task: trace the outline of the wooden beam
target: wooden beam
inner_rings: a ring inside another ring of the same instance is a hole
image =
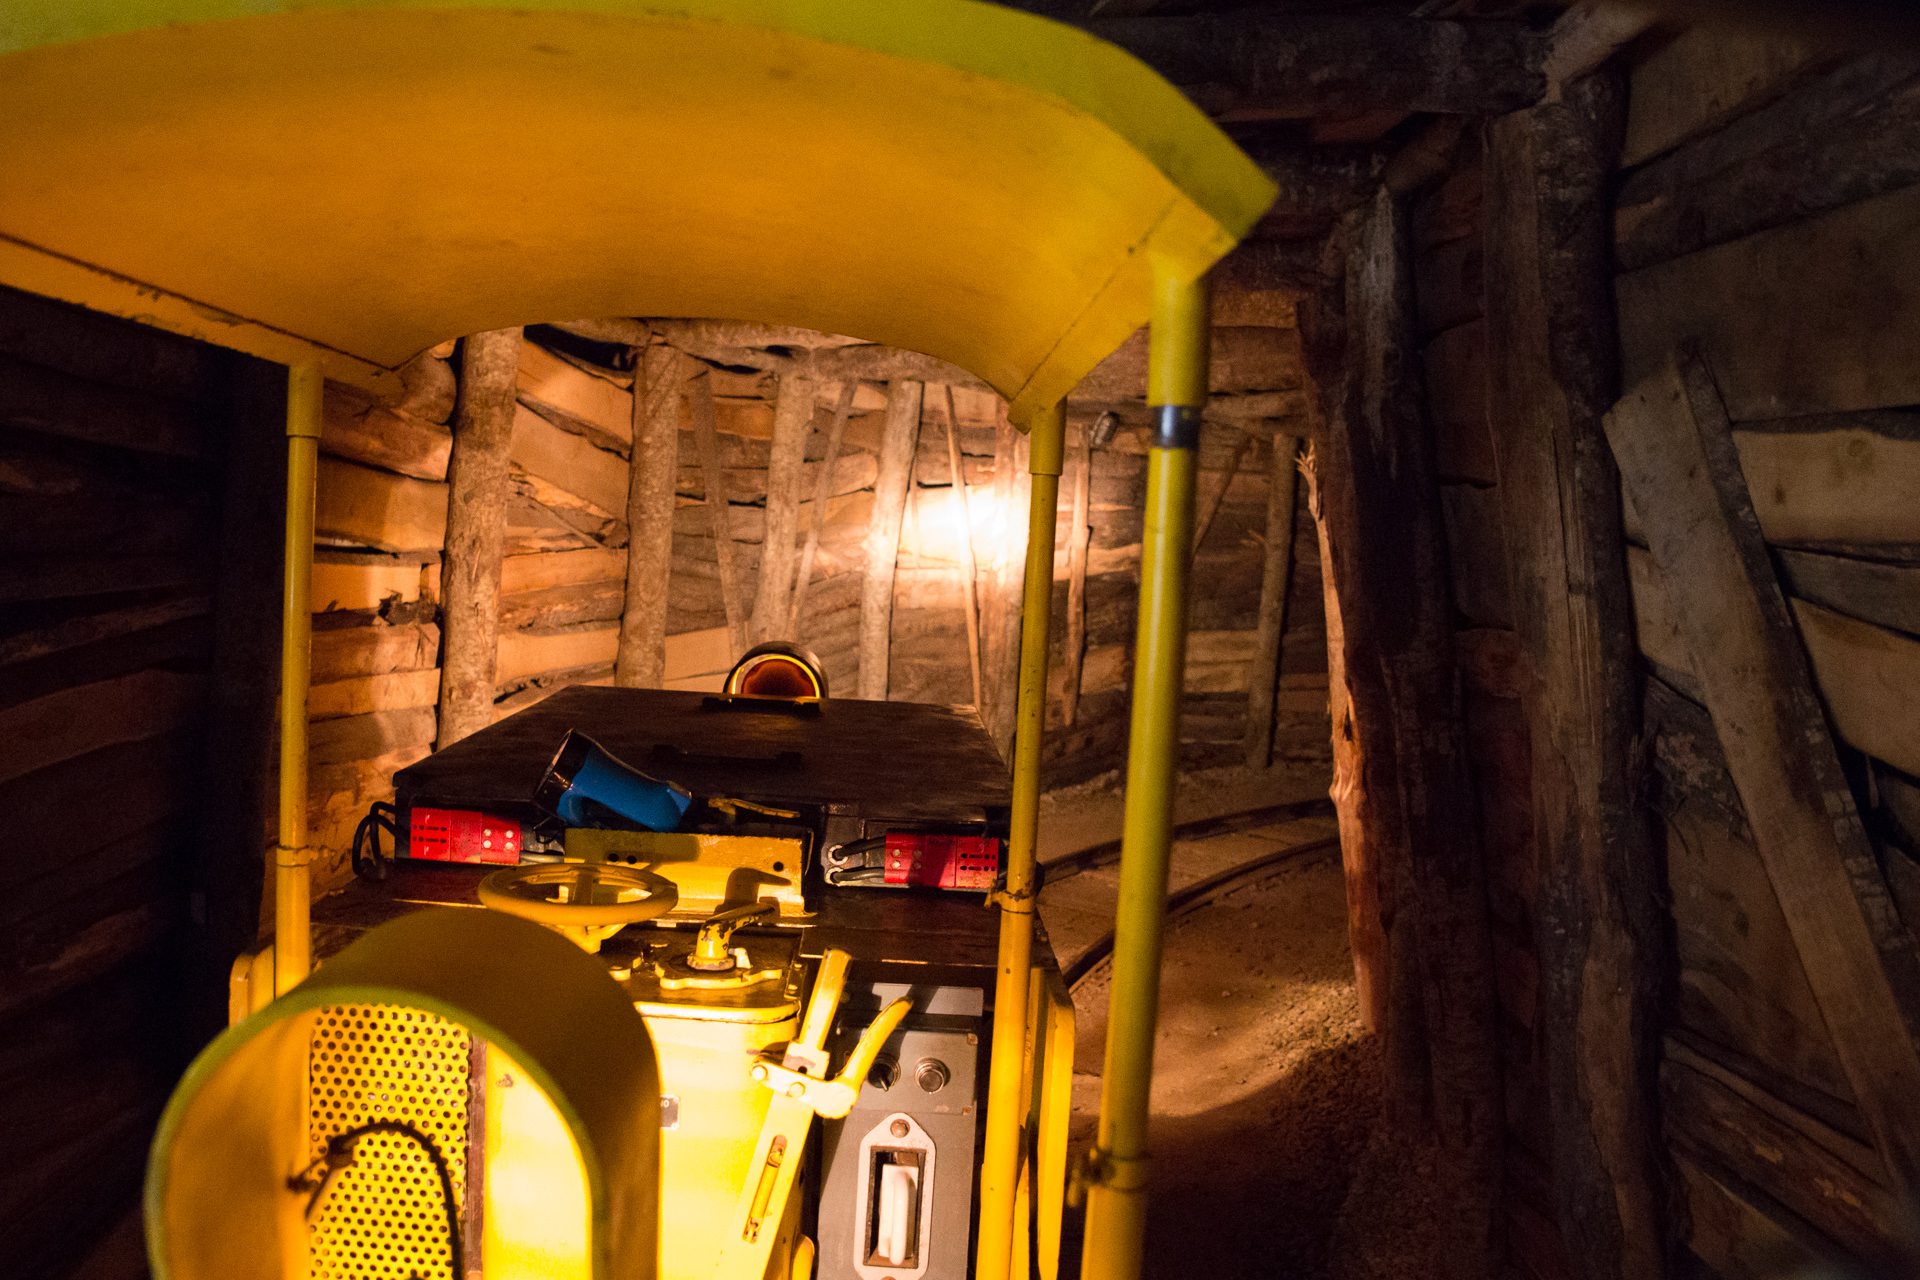
[[[1478,820],[1466,761],[1463,707],[1452,642],[1452,617],[1432,437],[1425,419],[1414,311],[1410,219],[1406,206],[1383,188],[1352,222],[1346,292],[1347,351],[1344,412],[1330,428],[1330,450],[1351,493],[1328,514],[1350,660],[1360,638],[1379,664],[1379,705],[1356,712],[1386,716],[1404,825],[1406,874],[1416,899],[1398,907],[1414,914],[1434,1129],[1451,1175],[1446,1187],[1452,1251],[1464,1276],[1493,1271],[1504,1140],[1491,948]]]
[[[1782,548],[1774,551],[1786,594],[1876,625],[1920,635],[1920,565],[1896,565]]]
[[[1910,49],[1894,45],[1854,60],[1718,131],[1660,157],[1633,172],[1621,188],[1615,212],[1615,255],[1619,269],[1632,271],[1885,193],[1920,180],[1920,97],[1914,92],[1920,61]]]
[[[414,551],[445,547],[448,534],[449,485],[410,478],[321,454],[318,466],[316,530],[321,537],[388,551]],[[510,433],[512,410],[508,407]]]
[[[1239,470],[1252,443],[1253,437],[1243,431],[1237,439],[1226,470],[1218,486],[1207,498],[1199,519],[1196,524],[1192,545],[1194,555],[1198,554],[1207,533]]]
[[[812,516],[793,588],[787,630],[797,640],[801,634],[800,626],[822,528],[827,520],[829,499],[834,496],[834,477],[858,383],[849,378],[842,383],[829,428],[825,454],[819,471],[812,505]]]
[[[625,592],[616,665],[616,683],[622,687],[660,687],[663,678],[673,534],[674,489],[679,439],[679,404],[692,361],[671,347],[660,345],[645,348],[636,367],[628,496],[625,512],[630,538],[625,567]]]
[[[405,363],[396,372],[400,388],[383,401],[388,408],[430,423],[446,424],[457,402],[457,380],[450,364],[428,352],[422,352]]]
[[[788,626],[805,449],[812,422],[814,384],[800,375],[782,375],[776,402],[767,482],[766,513],[751,631],[753,643],[792,638]]]
[[[1624,380],[1630,385],[1658,372],[1681,343],[1695,343],[1710,362],[1732,419],[1740,422],[1920,404],[1920,363],[1910,358],[1920,339],[1920,186],[1912,186],[1616,277]]]
[[[450,459],[443,576],[444,605],[443,640],[445,649],[436,746],[442,749],[491,724],[498,631],[499,591],[504,540],[508,461],[514,434],[516,376],[522,337],[518,328],[469,335],[462,343],[462,368]]]
[[[965,607],[971,691],[974,707],[981,708],[983,694],[976,569],[973,547],[973,525],[964,466],[958,438],[959,430],[951,384],[942,384],[946,426],[946,438],[950,477],[959,529],[959,545]],[[1077,659],[1070,657],[1069,661],[1078,669]],[[1069,634],[1073,631],[1070,607]],[[1085,523],[1083,515],[1076,529]],[[1066,723],[1073,723],[1070,713]]]
[[[668,343],[700,359],[717,364],[743,365],[759,370],[800,376],[818,383],[854,380],[881,382],[900,380],[947,383],[973,390],[993,390],[985,382],[966,370],[926,354],[785,326],[705,320],[654,320],[650,324]]]
[[[1807,1118],[1796,1124],[1782,1117],[1784,1105],[1760,1093],[1734,1073],[1713,1068],[1712,1063],[1683,1051],[1667,1060],[1662,1075],[1670,1126],[1682,1152],[1707,1154],[1788,1211],[1782,1218],[1802,1217],[1842,1250],[1847,1261],[1869,1263],[1870,1273],[1898,1274],[1907,1267],[1893,1241],[1901,1232],[1902,1215],[1897,1198],[1851,1165],[1841,1154],[1806,1136]]]
[[[1567,88],[1562,102],[1502,118],[1489,125],[1486,153],[1484,250],[1490,409],[1516,632],[1535,679],[1527,694],[1534,838],[1540,872],[1542,1008],[1557,1220],[1576,1267],[1591,1280],[1661,1275],[1665,1256],[1656,1075],[1665,957],[1657,911],[1663,883],[1634,792],[1638,697],[1617,488],[1601,439],[1600,418],[1616,391],[1605,212],[1623,124],[1623,97],[1610,79],[1593,76]]]
[[[360,389],[329,380],[324,389],[321,447],[331,454],[395,471],[416,478],[436,482],[445,481],[451,444],[451,432],[445,427],[382,403]]]
[[[1379,184],[1390,155],[1386,148],[1367,146],[1317,146],[1297,141],[1279,142],[1269,140],[1248,146],[1248,155],[1280,189],[1268,217],[1309,224],[1319,219],[1334,220],[1366,201]]]
[[[1296,337],[1291,330],[1267,325],[1215,326],[1210,333],[1209,389],[1227,395],[1210,397],[1209,410],[1222,401],[1254,398],[1248,393],[1271,392],[1299,392],[1304,379]],[[1144,327],[1113,351],[1075,387],[1071,398],[1075,405],[1090,401],[1140,401],[1143,405],[1147,387],[1148,341]],[[1300,411],[1305,396],[1297,394],[1262,403],[1260,416]]]
[[[939,382],[979,391],[993,391],[988,384],[964,369],[921,353],[867,344],[816,349],[800,364],[806,376],[822,382],[847,380]]]
[[[860,609],[858,697],[882,701],[887,697],[890,639],[895,573],[911,466],[915,455],[924,384],[907,378],[890,384],[873,506],[865,547],[866,563]]]
[[[1612,0],[1579,0],[1557,18],[1548,34],[1549,47],[1542,67],[1547,83],[1547,101],[1561,102],[1565,86],[1596,70],[1616,53],[1654,25],[1658,15],[1656,8]]]
[[[548,322],[551,327],[578,337],[617,346],[623,345],[641,349],[647,348],[652,341],[653,329],[644,319],[610,318]]]
[[[1212,116],[1230,119],[1358,115],[1382,109],[1464,115],[1494,114],[1528,107],[1540,99],[1546,83],[1542,68],[1548,42],[1513,21],[1468,22],[1366,15],[1288,15],[1242,12],[1158,18],[1094,19],[1080,25],[1133,54],[1183,90]]]
[[[1274,432],[1268,474],[1269,484],[1263,577],[1257,623],[1256,653],[1250,673],[1246,750],[1248,767],[1263,769],[1270,765],[1276,693],[1287,602],[1290,592],[1295,539],[1295,506],[1299,439],[1281,432]]]
[[[1607,433],[1665,579],[1707,703],[1759,849],[1856,1100],[1898,1192],[1911,1194],[1920,1178],[1920,959],[1896,912],[1859,817],[1814,685],[1809,660],[1768,560],[1719,393],[1702,359],[1689,352],[1629,391],[1607,417]]]
[[[715,543],[719,582],[732,656],[737,661],[747,648],[747,611],[741,598],[735,563],[735,551],[724,470],[722,466],[714,414],[711,373],[703,370],[692,380],[690,392],[696,447],[700,458],[709,524]]]
[[[1069,463],[1073,488],[1071,516],[1067,529],[1068,563],[1068,593],[1063,662],[1063,723],[1067,726],[1075,725],[1081,692],[1087,636],[1086,599],[1086,582],[1091,534],[1089,522],[1091,471],[1090,428],[1083,426],[1077,432],[1078,442],[1070,454]]]
[[[1326,243],[1323,237],[1295,239],[1249,240],[1240,243],[1217,264],[1212,273],[1216,294],[1280,291],[1309,293],[1321,287],[1324,278],[1323,265]]]

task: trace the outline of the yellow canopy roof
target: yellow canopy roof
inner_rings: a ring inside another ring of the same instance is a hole
[[[1273,199],[1270,182],[1178,92],[1129,55],[1067,26],[970,0],[506,0],[444,4],[383,0],[7,0],[0,24],[0,281],[288,363],[318,358],[330,376],[374,388],[410,356],[448,337],[510,325],[587,316],[677,315],[788,323],[921,351],[966,368],[1007,395],[1017,420],[1056,401],[1146,318],[1153,262],[1191,279],[1224,254]]]

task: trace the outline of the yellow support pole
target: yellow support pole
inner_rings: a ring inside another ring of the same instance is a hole
[[[976,1280],[1008,1280],[1016,1228],[1014,1221],[1027,1094],[1022,1085],[1027,1042],[1039,796],[1040,751],[1044,724],[1058,491],[1064,456],[1065,408],[1064,401],[1037,415],[1030,425],[1029,468],[1032,478],[1013,760],[1013,787],[1006,887],[997,897],[1001,912],[986,1129],[980,1175],[980,1208],[975,1267]]]
[[[1112,962],[1102,1104],[1096,1141],[1087,1172],[1088,1194],[1082,1274],[1088,1280],[1139,1280],[1144,1235],[1148,1160],[1148,1125],[1180,706],[1184,680],[1187,591],[1200,417],[1207,393],[1209,314],[1206,280],[1183,280],[1156,263],[1149,361],[1149,401],[1155,418],[1149,460],[1119,892]]]
[[[310,913],[310,850],[307,846],[308,737],[307,710],[311,660],[311,579],[313,559],[318,440],[321,433],[323,378],[319,364],[306,362],[289,368],[287,422],[288,452],[283,595],[279,833],[275,859],[274,991],[282,995],[303,980],[311,970]]]

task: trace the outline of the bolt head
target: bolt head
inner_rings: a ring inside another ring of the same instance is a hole
[[[890,1134],[896,1138],[906,1138],[911,1130],[907,1121],[903,1119],[895,1119],[890,1126]]]
[[[788,1097],[796,1099],[802,1097],[805,1092],[805,1085],[797,1081],[789,1085],[786,1092]]]

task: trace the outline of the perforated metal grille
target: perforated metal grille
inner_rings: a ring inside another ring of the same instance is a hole
[[[434,1141],[450,1169],[456,1205],[464,1199],[468,1137],[469,1037],[462,1028],[425,1011],[391,1006],[334,1006],[319,1011],[310,1045],[309,1153],[318,1159],[332,1136],[369,1121],[402,1121]],[[310,1229],[312,1280],[453,1280],[442,1188],[431,1159],[411,1137],[379,1131],[358,1139],[353,1165],[339,1173]]]

